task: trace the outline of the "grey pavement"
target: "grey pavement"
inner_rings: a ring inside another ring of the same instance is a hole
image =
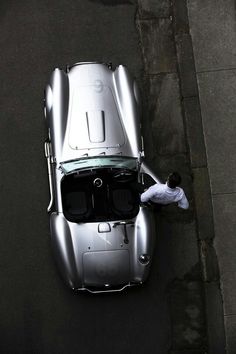
[[[195,161],[197,167],[200,160],[201,165],[206,162],[206,158],[204,142],[200,134],[191,145],[193,154],[189,154],[189,142],[184,111],[184,106],[188,107],[188,115],[192,117],[198,117],[200,112],[193,108],[189,100],[197,90],[197,83],[192,81],[194,66],[187,58],[182,55],[187,50],[182,44],[182,27],[186,23],[187,7],[182,6],[181,10],[168,1],[157,2],[140,0],[137,18],[137,26],[139,30],[144,63],[144,74],[145,90],[143,123],[146,157],[159,176],[164,180],[170,171],[179,170],[183,179],[183,186],[190,201],[190,208],[186,212],[173,206],[163,207],[158,219],[158,246],[160,257],[167,257],[170,266],[160,270],[162,276],[167,276],[171,271],[172,277],[166,287],[169,300],[172,330],[171,331],[171,346],[168,353],[177,354],[191,353],[202,354],[207,352],[209,346],[207,331],[209,326],[207,321],[205,309],[205,287],[202,272],[202,263],[200,253],[198,227],[195,208],[194,187],[193,179],[194,175],[191,164],[191,160]],[[196,132],[194,122],[188,130]],[[202,135],[202,126],[198,123],[198,130]],[[185,9],[185,18],[181,11]],[[188,36],[184,33],[184,40]],[[188,48],[193,49],[188,43]],[[201,151],[197,150],[201,145]],[[191,56],[193,61],[193,50]]]
[[[207,166],[209,174],[214,221],[214,228],[215,232],[214,245],[219,264],[220,276],[220,286],[223,298],[223,306],[226,340],[226,350],[228,354],[236,354],[236,348],[236,264],[234,251],[236,244],[236,224],[235,220],[236,206],[236,142],[235,138],[236,126],[235,114],[236,108],[236,38],[235,1],[231,0],[227,1],[199,1],[189,0],[188,7],[190,23],[200,100],[202,120],[207,157]]]
[[[175,222],[181,220],[180,231],[185,241],[183,223],[190,225],[187,235],[196,235],[188,239],[193,249],[186,252],[192,256],[192,270],[188,275],[195,285],[195,296],[203,291],[205,320],[199,327],[198,336],[206,325],[207,339],[199,342],[197,334],[190,341],[193,324],[189,321],[189,329],[183,329],[184,323],[173,305],[172,312],[172,353],[206,352],[210,354],[236,353],[236,295],[236,266],[234,254],[235,244],[235,213],[236,209],[235,188],[236,179],[235,130],[236,56],[235,1],[199,0],[162,1],[139,0],[139,25],[147,84],[150,95],[149,105],[151,116],[150,127],[153,132],[147,143],[148,155],[157,172],[164,178],[168,169],[179,168],[184,178],[184,187],[190,200],[190,211],[182,215],[173,209],[162,211],[161,220],[167,220],[172,238],[178,234]],[[173,261],[177,256],[182,241],[175,239],[175,253],[169,257]],[[196,271],[198,257],[194,258],[194,247],[197,243],[201,275]],[[182,332],[189,332],[188,343],[181,339],[181,334],[177,331],[179,325]],[[177,280],[186,279],[186,273],[179,274],[176,265]],[[172,303],[183,309],[178,300],[180,290]],[[190,266],[186,258],[184,272]],[[170,290],[171,299],[175,291]],[[187,283],[182,280],[182,285],[186,287]],[[199,303],[197,309],[202,309]]]

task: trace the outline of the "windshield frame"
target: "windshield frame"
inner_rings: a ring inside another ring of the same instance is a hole
[[[90,170],[94,169],[107,168],[126,169],[134,171],[138,171],[139,166],[139,162],[137,157],[124,156],[118,155],[104,155],[100,156],[88,156],[61,162],[60,161],[60,165],[59,169],[66,175],[76,172],[84,170]],[[112,164],[98,163],[97,165],[93,163],[93,164],[86,165],[71,169],[66,169],[65,163],[66,164],[74,164],[74,166],[82,164],[87,162],[90,160],[100,160],[105,160],[102,162],[108,161],[115,162],[117,162]],[[123,166],[122,163],[122,159],[123,161]]]

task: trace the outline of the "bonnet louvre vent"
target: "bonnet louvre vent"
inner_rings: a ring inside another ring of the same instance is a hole
[[[95,143],[101,143],[105,141],[105,116],[104,111],[87,111],[86,113],[86,117],[88,130],[89,138],[90,142]]]

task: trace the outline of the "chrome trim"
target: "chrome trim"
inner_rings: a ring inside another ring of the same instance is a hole
[[[141,146],[140,157],[144,158],[145,157],[144,146],[144,140],[142,134],[141,136]]]
[[[47,208],[47,209],[48,214],[51,210],[54,202],[53,185],[52,176],[51,159],[50,148],[50,144],[47,140],[44,145],[45,152],[45,156],[47,160],[48,176],[49,182],[50,200],[49,204]]]
[[[84,287],[85,288],[80,288],[74,290],[76,291],[87,291],[93,294],[102,293],[108,293],[121,292],[126,288],[135,286],[140,285],[143,283],[141,282],[137,284],[132,284],[130,283],[125,285],[119,289],[102,290],[92,290],[88,288]]]
[[[124,227],[124,238],[123,240],[125,244],[129,244],[128,233],[127,235],[127,230],[126,226],[129,225],[133,225],[133,227],[135,223],[133,222],[135,221],[129,220],[131,221],[124,220],[122,221],[120,221],[113,223],[113,228],[117,227],[119,225],[123,225]]]
[[[84,65],[99,64],[105,65],[110,69],[112,69],[112,63],[110,62],[107,63],[96,61],[92,62],[78,62],[71,65],[67,65],[66,68],[66,70],[70,70],[66,72],[68,72],[74,67],[80,65]]]
[[[93,62],[78,62],[71,65],[70,64],[70,68],[74,67],[75,66],[82,65],[86,65],[89,64],[87,65],[94,64],[103,64],[101,62],[95,61]]]
[[[115,227],[119,225],[133,225],[136,223],[134,221],[130,220],[121,220],[117,222],[115,222],[113,223],[113,227]]]

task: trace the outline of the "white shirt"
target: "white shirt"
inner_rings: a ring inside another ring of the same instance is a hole
[[[189,205],[189,203],[182,188],[179,187],[173,188],[168,187],[167,183],[165,184],[156,184],[148,188],[145,192],[141,194],[141,201],[144,202],[151,201],[155,203],[162,204],[166,205],[174,202],[178,202],[178,207],[185,209],[188,209]]]

